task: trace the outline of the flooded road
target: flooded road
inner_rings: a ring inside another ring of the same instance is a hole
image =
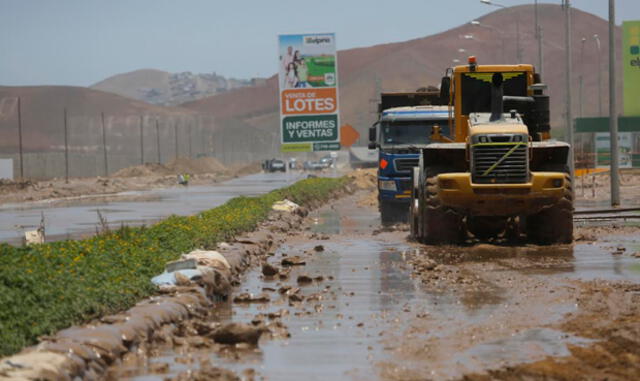
[[[13,244],[20,244],[25,230],[33,230],[37,228],[43,215],[45,222],[45,229],[48,241],[83,237],[94,233],[99,223],[98,210],[106,220],[111,228],[117,228],[122,224],[133,226],[152,223],[172,214],[181,215],[189,215],[220,205],[234,197],[259,195],[292,184],[306,175],[299,172],[288,173],[263,173],[245,176],[221,183],[210,185],[203,185],[119,193],[108,197],[116,199],[89,197],[66,200],[48,200],[17,205],[5,205],[0,208],[0,242],[7,242]],[[135,201],[117,201],[118,198],[129,200]]]
[[[640,249],[637,234],[611,235],[572,246],[529,246],[517,247],[482,244],[466,247],[431,247],[408,242],[406,228],[381,230],[377,210],[360,204],[361,193],[337,201],[310,214],[306,233],[293,236],[269,258],[269,263],[279,267],[283,259],[300,255],[306,265],[293,267],[288,279],[269,279],[257,268],[249,272],[235,294],[268,294],[269,303],[220,302],[212,319],[217,322],[243,322],[276,321],[286,327],[290,337],[263,338],[257,348],[229,349],[161,346],[144,355],[135,356],[110,370],[109,379],[162,380],[211,364],[232,371],[242,379],[304,380],[448,380],[546,361],[550,358],[570,358],[580,347],[584,351],[601,342],[593,330],[584,332],[572,326],[575,319],[583,317],[593,294],[604,288],[600,283],[592,289],[593,282],[620,282],[636,285],[640,279],[640,259],[632,254]],[[300,275],[307,275],[315,281],[300,284],[296,281]],[[295,299],[290,294],[297,288],[301,288]],[[579,326],[589,327],[589,320]],[[612,255],[612,250],[625,253]]]

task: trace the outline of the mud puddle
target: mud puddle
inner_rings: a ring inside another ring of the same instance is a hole
[[[235,296],[247,293],[254,295],[267,293],[270,303],[222,303],[217,306],[216,320],[222,323],[231,321],[248,323],[257,318],[277,313],[291,336],[283,339],[261,340],[258,348],[231,357],[207,350],[194,352],[188,356],[200,359],[186,365],[182,359],[186,355],[171,348],[166,348],[148,359],[121,365],[110,373],[110,379],[157,380],[176,375],[182,371],[199,369],[199,361],[204,358],[216,365],[234,371],[237,375],[256,374],[266,379],[282,380],[377,379],[372,360],[388,357],[382,339],[390,323],[402,328],[402,321],[392,321],[390,317],[409,308],[413,304],[428,302],[433,297],[423,291],[411,277],[402,255],[410,249],[403,241],[407,233],[391,233],[372,239],[371,232],[378,218],[374,211],[336,208],[325,208],[310,216],[309,231],[302,236],[294,237],[274,253],[268,262],[282,269],[282,260],[296,256],[303,258],[306,264],[292,267],[287,279],[269,279],[258,269],[249,272]],[[299,288],[296,299],[277,291],[284,287]],[[154,375],[150,370],[159,366],[154,364],[168,364],[168,372]],[[315,280],[309,282],[299,282],[301,274]],[[367,235],[358,234],[367,230]]]

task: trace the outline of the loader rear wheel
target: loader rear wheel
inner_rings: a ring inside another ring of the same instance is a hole
[[[462,217],[453,210],[443,205],[438,195],[437,174],[428,170],[427,175],[426,183],[422,193],[424,202],[421,209],[422,231],[422,242],[428,244],[458,244],[464,241],[465,235],[465,231]]]
[[[544,245],[557,244],[567,244],[573,241],[573,193],[570,175],[565,174],[565,184],[564,195],[557,203],[552,206],[526,218],[526,228],[528,241]]]

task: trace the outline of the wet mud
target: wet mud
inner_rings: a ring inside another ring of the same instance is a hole
[[[110,379],[157,380],[195,374],[208,367],[224,368],[241,379],[299,380],[304,379],[394,380],[503,379],[632,379],[637,377],[637,341],[640,335],[637,325],[637,292],[640,275],[640,234],[635,226],[580,226],[576,232],[579,237],[574,245],[554,246],[477,244],[465,247],[440,247],[419,245],[409,240],[406,225],[382,228],[375,207],[367,204],[368,192],[361,192],[334,202],[308,215],[301,233],[293,233],[242,279],[229,301],[216,305],[207,324],[241,324],[266,329],[253,347],[244,344],[176,347],[173,343],[156,348],[129,365],[123,363],[111,369]]]
[[[225,368],[241,379],[297,380],[304,379],[396,380],[455,379],[564,379],[589,378],[592,373],[613,379],[631,379],[637,368],[622,364],[635,359],[635,346],[624,347],[640,336],[634,329],[636,312],[631,297],[640,273],[638,230],[633,225],[619,228],[582,226],[576,232],[582,237],[572,246],[515,246],[480,244],[464,247],[440,247],[419,245],[408,240],[407,226],[381,227],[376,209],[367,203],[368,192],[361,192],[321,208],[307,217],[302,233],[290,234],[287,240],[243,278],[229,302],[219,304],[210,318],[214,324],[241,323],[259,328],[275,322],[281,334],[265,333],[250,350],[238,344],[232,349],[193,346],[186,350],[170,345],[156,349],[140,363],[115,367],[110,374],[113,379],[153,380],[199,372],[203,365]],[[617,335],[635,338],[630,342],[610,338]],[[620,357],[621,362],[604,362],[609,356]],[[153,371],[157,366],[164,370],[162,374]],[[599,367],[600,373],[592,372],[591,367]],[[606,301],[617,300],[611,307]],[[605,311],[609,317],[598,316]]]

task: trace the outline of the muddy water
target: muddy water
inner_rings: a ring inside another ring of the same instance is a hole
[[[266,290],[271,296],[271,303],[250,305],[222,303],[217,306],[217,321],[249,322],[257,315],[286,309],[289,313],[282,318],[291,336],[286,339],[262,339],[258,348],[229,357],[206,349],[196,350],[188,355],[199,359],[207,358],[215,365],[246,375],[249,368],[262,378],[273,380],[453,379],[469,373],[540,360],[548,356],[567,356],[570,345],[587,346],[592,340],[561,331],[556,325],[567,313],[576,313],[575,280],[607,279],[637,282],[640,278],[640,260],[626,254],[610,254],[622,246],[627,254],[640,250],[636,236],[610,236],[593,242],[557,247],[476,245],[472,247],[427,247],[408,242],[406,231],[380,231],[379,217],[375,210],[357,206],[358,194],[339,201],[310,215],[310,232],[302,236],[294,236],[269,259],[275,265],[286,256],[299,255],[306,258],[306,266],[295,267],[287,281],[265,280],[257,269],[248,273],[237,293],[247,292],[258,294]],[[166,347],[154,356],[114,368],[111,373],[111,379],[159,380],[199,366],[199,361],[185,364],[183,352]],[[286,285],[296,286],[296,276],[301,273],[314,276],[322,275],[325,280],[301,287],[303,295],[322,294],[321,300],[290,304],[274,290]],[[414,272],[410,263],[416,257],[432,259],[439,267],[427,276]],[[154,374],[148,370],[153,363],[169,363],[169,373]],[[329,240],[309,238],[311,232],[329,235]],[[320,244],[324,246],[324,252],[314,253],[313,247]]]
[[[255,196],[290,184],[302,178],[304,173],[289,173],[258,174],[246,176],[218,184],[181,187],[120,193],[116,195],[125,199],[133,199],[137,201],[110,201],[98,198],[78,198],[62,202],[41,201],[22,204],[5,205],[0,208],[0,241],[15,244],[21,243],[24,231],[36,229],[43,215],[45,219],[45,228],[48,241],[83,237],[94,233],[98,224],[97,210],[99,210],[112,228],[125,224],[131,226],[152,223],[172,214],[181,215],[188,215],[217,206],[236,196]]]

